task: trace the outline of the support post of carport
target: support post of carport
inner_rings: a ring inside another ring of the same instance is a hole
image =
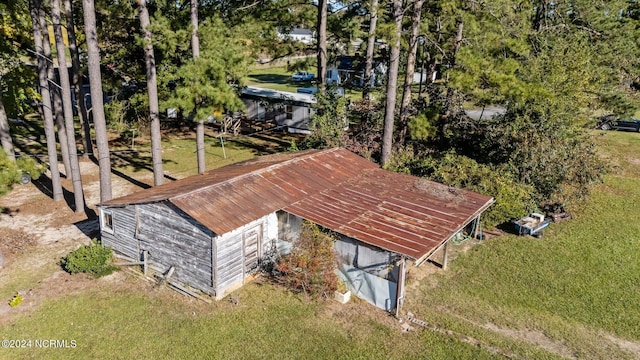
[[[448,262],[448,249],[450,240],[447,240],[444,245],[443,254],[442,268],[443,270],[447,270]]]
[[[402,305],[404,301],[404,295],[405,289],[404,289],[406,274],[406,260],[404,256],[402,256],[399,262],[398,277],[398,281],[396,295],[396,309],[395,316],[399,319]]]
[[[473,221],[475,221],[474,232],[473,236],[475,239],[479,239],[478,236],[480,233],[481,229],[480,225],[481,227],[480,216],[482,215],[478,215],[478,217]]]

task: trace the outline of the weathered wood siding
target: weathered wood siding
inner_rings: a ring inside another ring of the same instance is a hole
[[[255,273],[255,246],[248,242],[249,237],[254,238],[256,228],[259,232],[257,256],[261,259],[277,249],[278,219],[275,213],[266,216],[225,234],[218,236],[169,202],[134,205],[117,208],[100,208],[112,214],[114,234],[102,231],[103,245],[111,247],[117,252],[132,259],[140,259],[142,251],[148,251],[148,266],[155,271],[165,274],[173,265],[175,269],[172,278],[192,287],[220,298],[229,292],[243,285],[248,277]]]
[[[102,243],[105,247],[109,247],[121,254],[132,259],[138,260],[140,257],[140,253],[137,241],[135,237],[136,227],[136,218],[134,205],[128,207],[100,209],[102,218],[102,212],[108,212],[112,214],[114,234],[112,234],[102,229],[101,234],[101,239]]]
[[[164,273],[168,271],[172,265],[176,268],[172,278],[207,293],[214,295],[212,267],[212,241],[213,233],[176,207],[168,202],[138,205],[139,230],[137,235],[140,251],[147,250],[149,255],[149,264],[152,269]]]
[[[224,295],[226,291],[239,286],[244,282],[243,271],[244,262],[243,257],[243,252],[242,231],[236,230],[219,237],[215,238],[216,247],[215,251],[216,255],[216,272],[215,276],[216,282],[216,294],[219,296]]]
[[[261,227],[261,232],[258,257],[262,258],[275,244],[277,233],[277,218],[274,213],[252,222],[230,232],[218,236],[214,239],[215,245],[215,264],[216,294],[218,298],[239,287],[245,282],[246,277],[252,275],[255,271],[249,272],[245,271],[245,253],[246,249],[244,245],[245,239],[245,235],[257,227]]]

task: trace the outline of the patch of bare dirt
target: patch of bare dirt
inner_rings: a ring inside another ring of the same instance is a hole
[[[0,324],[20,313],[33,310],[46,299],[51,299],[100,284],[92,279],[81,275],[70,276],[56,266],[61,257],[99,234],[99,223],[95,217],[95,206],[99,201],[99,188],[98,167],[91,161],[85,160],[80,162],[82,174],[87,213],[75,213],[69,205],[70,192],[65,190],[66,200],[54,202],[50,197],[50,190],[47,186],[46,180],[25,185],[18,185],[8,194],[0,198],[0,208],[4,209],[0,214],[0,249],[4,258],[4,266],[0,267],[0,284],[9,284],[14,279],[24,275],[25,268],[41,279],[30,288],[22,289],[10,289],[23,294],[24,300],[19,306],[11,309],[8,305],[8,299],[0,299]],[[125,195],[139,188],[123,178],[112,176],[113,197]],[[68,190],[73,188],[70,179],[63,179],[63,188]],[[60,171],[64,168],[60,163]],[[58,270],[50,272],[52,268]]]
[[[632,157],[627,157],[627,161],[631,164],[636,165],[640,165],[640,158]]]
[[[574,352],[565,342],[552,339],[545,335],[542,331],[529,329],[519,329],[503,328],[491,323],[489,323],[482,326],[484,328],[506,336],[530,343],[542,348],[545,350],[569,359],[578,359]]]
[[[13,231],[7,228],[0,227],[0,247],[4,254],[16,254],[23,253],[36,244],[36,242],[32,236],[21,230]]]
[[[637,359],[640,359],[640,343],[627,340],[616,337],[610,334],[604,334],[604,337],[616,345],[622,350],[628,353]]]

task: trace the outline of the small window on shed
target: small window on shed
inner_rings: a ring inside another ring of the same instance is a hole
[[[286,119],[290,120],[293,119],[293,106],[291,105],[286,105],[285,109],[286,115]]]
[[[106,232],[109,233],[113,234],[114,232],[113,217],[112,213],[108,211],[102,210],[101,213],[101,229]]]

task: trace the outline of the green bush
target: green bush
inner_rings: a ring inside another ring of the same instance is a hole
[[[9,159],[5,152],[0,150],[0,195],[3,195],[10,191],[13,185],[14,184],[19,182],[20,176],[20,172],[15,163],[9,160]]]
[[[38,179],[45,170],[43,166],[39,164],[31,157],[21,157],[17,159],[15,163],[10,160],[4,151],[0,151],[0,196],[10,191],[13,185],[20,182],[21,175],[24,173],[28,174],[34,179]]]
[[[431,180],[448,185],[462,188],[494,197],[495,202],[483,215],[483,221],[488,228],[518,217],[525,215],[536,208],[533,194],[535,189],[531,186],[518,182],[510,172],[503,168],[480,164],[470,158],[450,152],[439,158],[429,157],[410,165],[411,173],[425,176]]]
[[[337,94],[333,87],[329,87],[324,95],[320,94],[316,95],[317,102],[314,107],[316,111],[311,117],[309,124],[309,129],[313,132],[301,143],[301,148],[307,149],[312,148],[317,149],[330,148],[344,146],[346,138],[345,133],[345,128],[348,124],[347,115],[347,99]]]
[[[113,255],[111,249],[103,247],[95,238],[89,245],[84,245],[68,254],[67,256],[62,258],[60,264],[64,270],[71,274],[75,274],[81,272],[91,274],[97,278],[103,276],[110,274],[117,268],[109,263]]]
[[[38,179],[46,171],[45,167],[37,162],[34,158],[30,157],[24,157],[24,156],[17,159],[16,162],[17,167],[23,172],[21,173],[26,173],[30,175],[32,179]]]

